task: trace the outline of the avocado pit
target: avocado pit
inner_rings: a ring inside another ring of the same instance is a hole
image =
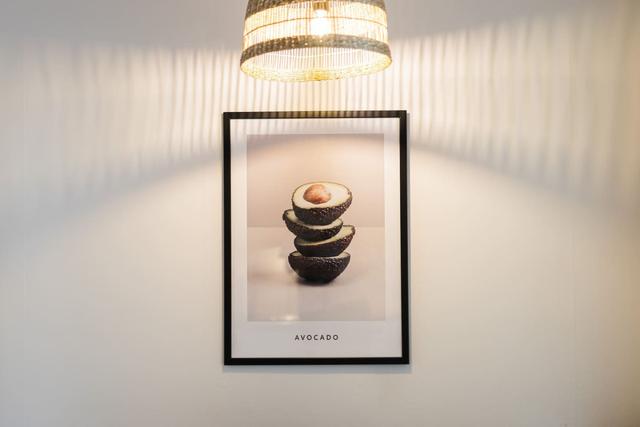
[[[313,184],[307,188],[303,195],[304,200],[305,200],[316,205],[328,202],[331,198],[331,194],[326,188],[323,184]]]

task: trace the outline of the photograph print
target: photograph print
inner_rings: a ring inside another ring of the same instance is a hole
[[[225,113],[225,364],[309,364],[408,363],[408,304],[406,219],[406,113],[386,112]]]

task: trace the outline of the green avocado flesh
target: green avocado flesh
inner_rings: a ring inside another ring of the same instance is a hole
[[[294,252],[289,255],[288,261],[291,267],[300,277],[308,281],[313,282],[326,283],[330,282],[339,276],[346,268],[350,261],[350,254],[346,252],[334,257],[305,257],[299,252]]]
[[[297,188],[294,192],[292,198],[292,204],[295,215],[301,221],[308,225],[327,225],[332,223],[342,215],[352,203],[352,195],[350,190],[343,185],[337,183],[327,182],[316,182],[305,184]],[[315,203],[308,201],[304,198],[305,193],[309,187],[317,185],[323,186],[325,190],[330,196],[329,200],[322,203]]]
[[[341,230],[343,223],[341,219],[337,219],[328,225],[309,225],[299,220],[292,209],[283,212],[283,219],[288,229],[298,237],[307,241],[320,241],[328,239],[336,235]]]
[[[302,239],[299,237],[294,240],[294,244],[296,248],[303,256],[312,257],[333,257],[338,255],[346,249],[350,244],[355,234],[355,227],[350,225],[344,225],[337,234],[328,239],[320,241],[310,241]]]

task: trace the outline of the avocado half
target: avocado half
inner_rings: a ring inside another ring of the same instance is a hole
[[[320,241],[328,239],[336,235],[341,229],[343,225],[343,222],[340,218],[327,225],[309,225],[299,220],[292,209],[283,212],[283,219],[288,229],[298,237],[307,241]]]
[[[338,277],[346,268],[350,261],[350,254],[346,252],[334,257],[305,257],[299,252],[294,252],[289,255],[288,261],[291,267],[300,277],[308,281],[313,282],[328,283]]]
[[[297,250],[303,255],[309,257],[333,257],[338,255],[348,247],[352,240],[355,233],[355,227],[350,225],[344,225],[337,234],[325,240],[319,241],[309,241],[298,237],[294,240],[294,244]]]
[[[352,193],[348,188],[341,184],[330,182],[314,182],[301,185],[295,190],[292,197],[292,202],[294,213],[299,220],[309,225],[328,225],[332,223],[342,215],[352,203]],[[307,200],[304,196],[308,194],[310,187],[317,188],[321,188],[325,198],[313,199]]]

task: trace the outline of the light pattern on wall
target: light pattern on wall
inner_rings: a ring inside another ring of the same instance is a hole
[[[71,200],[95,199],[119,187],[205,161],[219,166],[221,112],[239,110],[409,109],[411,143],[414,149],[433,150],[558,190],[595,200],[611,200],[621,205],[638,208],[640,199],[640,6],[630,0],[558,15],[489,24],[476,28],[393,43],[395,62],[387,71],[375,75],[337,81],[306,83],[283,83],[254,80],[239,72],[239,52],[179,49],[174,50],[88,45],[75,48],[55,45],[24,44],[21,51],[1,50],[7,66],[0,68],[3,91],[18,109],[4,110],[3,139],[21,142],[2,145],[2,182],[0,200],[5,207],[0,214],[18,218],[52,211]]]

